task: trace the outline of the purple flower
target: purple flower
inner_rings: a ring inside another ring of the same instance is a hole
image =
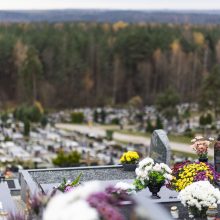
[[[103,202],[104,203],[99,203],[96,208],[97,208],[97,210],[102,218],[106,220],[125,220],[124,216],[117,210],[119,209],[117,209],[112,206],[108,204]]]
[[[195,181],[203,181],[208,179],[208,177],[206,175],[206,171],[201,171],[203,172],[199,172],[195,177]]]
[[[67,186],[64,190],[65,194],[66,192],[70,192],[75,188],[71,186]]]
[[[106,188],[106,193],[112,196],[109,197],[109,201],[111,204],[118,205],[124,205],[124,203],[134,204],[134,202],[127,192],[126,190],[118,189],[117,189],[113,187],[110,187]]]
[[[6,219],[9,220],[25,220],[26,218],[24,214],[18,213],[16,214],[9,214],[8,218]]]
[[[96,193],[89,196],[87,200],[91,207],[96,208],[99,213],[100,216],[105,220],[125,220],[125,217],[120,213],[119,208],[121,206],[126,204],[133,205],[134,203],[133,201],[127,193],[126,191],[122,190],[116,189],[113,187],[108,187],[105,192]]]

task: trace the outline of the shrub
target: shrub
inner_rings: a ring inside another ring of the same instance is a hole
[[[184,136],[191,138],[193,138],[195,135],[193,131],[191,130],[193,129],[187,128],[184,133]]]
[[[1,116],[1,119],[3,123],[6,123],[8,119],[8,114],[7,113],[3,113]]]
[[[42,109],[43,108],[38,106],[40,105],[39,103],[32,106],[22,106],[15,109],[14,114],[14,118],[16,118],[16,119],[24,122],[25,120],[29,120],[31,122],[41,122],[43,116],[46,117],[43,113]]]
[[[25,119],[24,122],[24,134],[25,136],[29,136],[30,130],[30,123],[28,119]]]
[[[112,118],[111,124],[118,125],[119,125],[120,121],[120,119],[118,118],[114,118],[113,120]]]
[[[41,125],[42,127],[46,127],[47,123],[48,125],[48,120],[46,116],[44,116],[46,115],[42,116],[41,121]]]
[[[130,106],[134,108],[139,108],[143,107],[143,101],[141,97],[139,96],[135,96],[131,98],[128,103],[129,105]]]
[[[152,124],[150,119],[148,119],[147,122],[146,132],[148,132],[152,133],[154,130],[154,126]]]
[[[65,155],[63,151],[61,151],[56,155],[58,156],[54,159],[53,160],[53,164],[60,167],[68,167],[75,166],[79,164],[81,158],[81,154],[76,151],[71,152],[71,153],[66,154]]]
[[[113,138],[114,131],[112,130],[106,130],[106,137],[108,140],[112,140]]]
[[[155,129],[163,129],[163,124],[161,118],[158,116],[157,116]]]
[[[71,115],[71,119],[72,123],[79,124],[83,123],[84,119],[84,114],[81,112],[73,112]]]

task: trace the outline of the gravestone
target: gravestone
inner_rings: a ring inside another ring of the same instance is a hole
[[[171,165],[170,164],[171,151],[168,138],[166,132],[163,130],[155,130],[152,135],[151,140],[150,146],[150,150],[149,154],[151,158],[155,160],[156,162],[161,163],[166,163],[167,165]]]

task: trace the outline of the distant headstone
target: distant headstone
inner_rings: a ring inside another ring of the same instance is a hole
[[[163,130],[155,130],[152,135],[151,140],[150,146],[150,150],[149,154],[151,158],[155,160],[156,162],[161,163],[166,163],[167,165],[171,165],[170,164],[171,151],[168,138],[166,132]]]

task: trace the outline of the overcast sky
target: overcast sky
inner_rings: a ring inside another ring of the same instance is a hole
[[[220,0],[0,0],[0,10],[5,10],[12,9],[10,10],[23,9],[65,9],[76,8],[80,9],[84,8],[86,9],[90,8],[95,9],[150,9],[196,9],[200,10],[209,9],[220,9]]]

